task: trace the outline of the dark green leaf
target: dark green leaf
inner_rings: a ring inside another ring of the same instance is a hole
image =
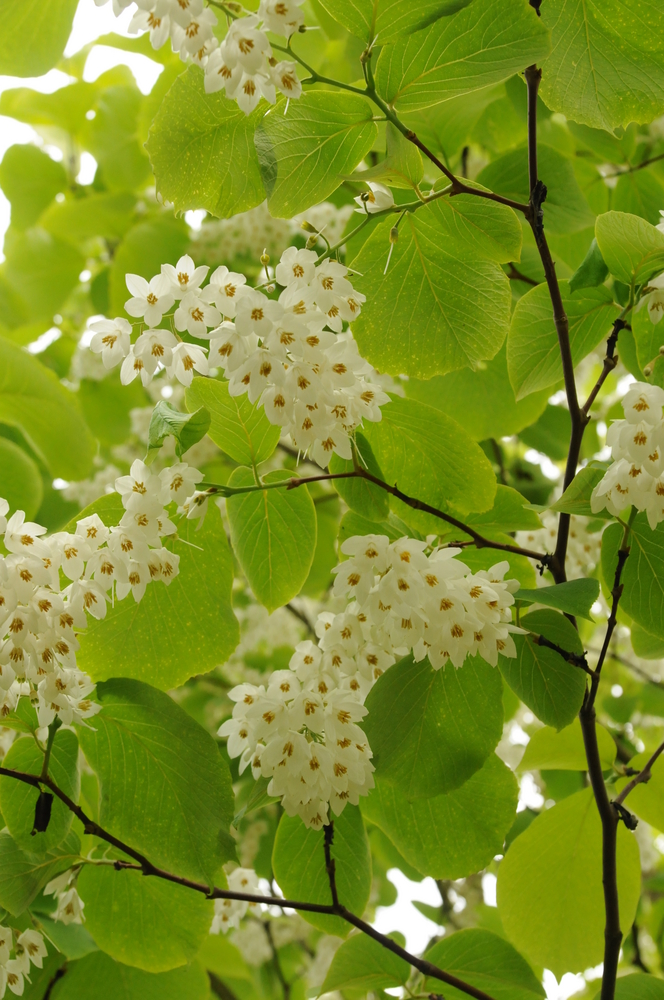
[[[335,954],[320,992],[326,992],[348,988],[374,991],[402,986],[407,982],[410,972],[410,967],[406,961],[386,949],[379,943],[361,934],[352,937],[341,945]]]
[[[605,468],[595,463],[591,463],[579,471],[559,500],[552,505],[551,509],[558,512],[582,516],[599,517],[608,517],[608,512],[602,511],[594,515],[590,506],[590,498],[593,490],[601,480],[606,472]]]
[[[542,604],[575,616],[584,618],[594,623],[590,613],[591,606],[595,603],[599,594],[599,581],[595,579],[587,579],[583,578],[562,583],[552,586],[533,589],[520,589],[515,596],[517,600],[532,604]]]
[[[37,855],[22,851],[11,836],[7,829],[0,832],[0,905],[14,916],[20,915],[30,904],[46,884],[58,874],[70,868],[80,857],[80,840],[71,830],[60,844],[45,854]]]
[[[645,513],[639,513],[634,519],[629,537],[630,553],[622,572],[621,580],[623,587],[620,603],[621,609],[650,634],[664,640],[664,523],[660,523],[653,532],[650,528]],[[623,525],[613,524],[608,527],[602,537],[602,574],[608,590],[613,587],[617,553],[623,534]]]
[[[424,954],[427,960],[489,994],[496,1000],[533,1000],[537,996],[544,997],[544,989],[525,959],[503,938],[487,930],[470,927],[439,941]],[[445,985],[445,993],[449,1000],[462,1000],[464,994],[455,988]],[[437,990],[439,981],[428,979],[426,988]]]
[[[110,997],[114,1000],[209,1000],[210,994],[209,980],[204,967],[200,961],[196,960],[185,968],[154,974],[121,964],[102,952],[97,952],[68,966],[66,975],[56,985],[52,995],[54,1000],[106,1000]]]

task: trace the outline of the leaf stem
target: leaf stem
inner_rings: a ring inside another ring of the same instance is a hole
[[[623,789],[614,801],[614,805],[621,805],[636,786],[642,783],[646,783],[650,780],[652,767],[660,756],[664,751],[664,742],[662,742],[649,759],[644,767]]]

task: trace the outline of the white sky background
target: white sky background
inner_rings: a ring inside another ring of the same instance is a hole
[[[440,928],[421,914],[411,903],[416,900],[435,906],[440,905],[440,897],[433,878],[426,878],[420,883],[412,882],[398,870],[394,869],[388,873],[399,894],[394,906],[378,908],[374,924],[377,929],[385,933],[397,930],[404,934],[407,948],[416,953],[423,951],[430,939],[440,932]],[[125,10],[119,18],[115,17],[110,3],[103,7],[96,7],[93,0],[80,0],[65,55],[69,56],[102,35],[112,32],[128,35],[127,28],[133,8]],[[142,92],[149,93],[162,68],[146,57],[101,45],[92,49],[85,66],[84,79],[91,82],[111,67],[122,64],[130,67]],[[16,87],[29,87],[42,92],[53,92],[73,79],[56,69],[38,78],[23,78],[0,76],[0,92]],[[33,142],[41,146],[45,145],[32,127],[0,115],[0,160],[8,148],[17,143]],[[543,980],[549,1000],[564,1000],[585,986],[584,977],[567,974],[559,985],[551,973],[546,972]],[[10,217],[10,205],[0,190],[0,261],[2,244]],[[86,184],[92,180],[95,166],[93,157],[83,153],[80,180]],[[486,875],[483,880],[485,903],[495,906],[495,875]]]

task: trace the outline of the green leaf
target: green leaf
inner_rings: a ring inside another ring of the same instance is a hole
[[[395,375],[403,373],[424,378],[446,373],[494,357],[506,336],[511,306],[509,283],[501,267],[492,259],[498,227],[496,212],[482,206],[490,236],[486,239],[458,197],[455,214],[443,205],[445,198],[404,216],[386,275],[385,268],[390,245],[388,236],[394,221],[389,218],[377,224],[351,265],[363,277],[356,283],[368,300],[353,328],[361,353],[380,369]],[[511,246],[510,225],[506,232]]]
[[[331,571],[338,564],[337,545],[337,538],[339,530],[340,510],[340,504],[334,494],[325,494],[317,497],[314,503],[316,514],[316,545],[312,565],[301,591],[304,596],[319,598],[332,586],[334,578]]]
[[[60,844],[45,854],[37,855],[22,851],[11,836],[7,829],[0,832],[0,905],[14,916],[21,915],[46,884],[58,874],[70,868],[80,857],[80,842],[78,836],[70,831]]]
[[[178,537],[171,545],[180,558],[179,574],[168,587],[158,583],[151,583],[140,603],[136,604],[131,596],[107,609],[106,617],[100,621],[89,619],[87,631],[81,635],[81,648],[78,653],[79,666],[98,681],[113,677],[132,677],[166,690],[180,685],[193,675],[207,672],[228,658],[239,641],[239,627],[231,606],[233,566],[221,518],[213,504],[201,529],[196,530],[194,521],[182,519],[179,524]],[[114,494],[103,498],[83,511],[79,518],[97,512],[106,525],[118,524],[123,512],[119,496]]]
[[[273,848],[272,862],[275,878],[285,897],[327,905],[332,902],[324,854],[324,832],[307,828],[298,816],[292,817],[282,814]],[[371,859],[368,840],[359,808],[348,804],[340,816],[334,818],[334,838],[331,853],[336,865],[336,882],[340,902],[357,916],[363,913],[368,901],[371,887]],[[352,927],[337,916],[302,912],[303,919],[327,933],[345,937]]]
[[[108,377],[100,381],[82,378],[79,383],[78,397],[85,420],[93,434],[105,445],[123,444],[131,433],[131,409],[148,406],[149,399],[139,379],[125,386],[121,384],[119,378]]]
[[[646,659],[660,659],[664,658],[664,638],[660,638],[652,635],[633,621],[630,628],[630,640],[635,654],[641,658]]]
[[[471,513],[465,518],[465,523],[483,533],[504,532],[510,532],[520,530],[536,530],[542,526],[538,515],[526,506],[528,502],[525,497],[513,488],[498,484],[494,504],[489,511],[479,514]],[[458,529],[449,527],[448,532],[458,538],[461,533]],[[494,559],[498,559],[498,553],[494,552],[492,555]],[[468,553],[464,553],[464,560]]]
[[[29,320],[45,319],[51,320],[78,282],[79,275],[85,265],[85,258],[70,244],[54,237],[43,229],[33,228],[21,233],[17,233],[5,242],[6,260],[2,268],[3,275],[27,306]]]
[[[419,184],[423,176],[423,167],[421,155],[418,148],[404,136],[389,120],[386,126],[386,154],[383,160],[375,165],[364,170],[359,170],[350,175],[349,179],[365,182],[376,180],[394,188],[412,189]]]
[[[437,20],[429,27],[383,48],[376,67],[376,85],[381,96],[399,111],[414,111],[428,108],[462,94],[505,80],[532,63],[541,61],[550,51],[548,32],[526,0],[476,0],[472,4],[451,17]]]
[[[503,938],[487,930],[468,927],[439,941],[425,953],[425,958],[439,967],[489,994],[496,1000],[533,1000],[537,996],[544,997],[544,989],[525,959]],[[445,985],[446,1000],[461,1000],[465,995],[459,989]],[[426,989],[437,989],[438,980],[428,978]]]
[[[27,87],[17,88],[5,91],[0,97],[0,113],[32,125],[54,126],[72,134],[78,133],[86,123],[86,112],[93,110],[98,94],[98,86],[83,81],[79,81],[70,85],[62,87],[50,94],[44,94]]]
[[[123,82],[103,88],[97,101],[94,118],[87,123],[85,139],[86,146],[97,161],[105,186],[112,191],[130,191],[144,187],[151,178],[150,163],[139,135],[139,116],[142,104],[145,99],[138,88],[130,71],[126,70],[121,78]]]
[[[370,150],[378,134],[377,125],[372,121],[373,109],[366,99],[353,94],[316,91],[304,93],[301,98],[288,104],[288,113],[284,116],[282,103],[268,111],[256,127],[255,142],[261,173],[267,194],[270,214],[278,218],[289,218],[324,200],[334,192]]]
[[[610,273],[624,283],[630,284],[635,277],[638,283],[645,283],[647,279],[664,268],[664,234],[644,219],[621,212],[611,211],[597,217],[595,225],[595,232],[598,245]]]
[[[404,986],[410,974],[410,966],[406,961],[394,954],[372,939],[362,934],[358,934],[351,937],[341,945],[335,954],[321,989],[322,993],[348,988],[366,991],[373,991]]]
[[[531,394],[517,402],[508,375],[506,349],[504,344],[497,355],[489,361],[479,363],[475,371],[467,368],[425,380],[410,379],[403,385],[407,396],[428,404],[456,419],[462,412],[464,429],[474,440],[482,441],[492,437],[498,440],[502,437],[510,436],[533,424],[545,408],[551,391],[545,390]]]
[[[82,869],[76,886],[85,905],[86,926],[101,950],[119,962],[150,972],[165,972],[187,964],[194,958],[208,933],[214,911],[213,902],[185,887],[157,878],[147,878],[140,872],[129,870],[115,871],[112,866],[85,865]]]
[[[211,416],[209,435],[221,450],[239,464],[257,465],[266,460],[273,454],[280,436],[280,428],[269,423],[263,408],[251,403],[246,395],[230,396],[227,381],[202,378],[196,378],[186,390],[185,401],[188,409],[193,410],[205,405]]]
[[[503,552],[488,548],[477,548],[470,546],[464,550],[462,560],[475,573],[481,570],[489,571],[497,562],[507,561],[509,566],[506,577],[518,580],[521,586],[528,587],[535,587],[537,580],[533,563],[526,557],[509,552]],[[501,532],[493,531],[490,533],[492,540],[506,544],[511,544],[513,540],[512,536]]]
[[[23,145],[14,145],[7,150],[0,165],[0,186],[11,205],[11,225],[19,229],[23,229],[34,224],[56,195],[67,188],[67,177],[63,166],[37,147],[28,143]]]
[[[618,179],[611,203],[614,210],[637,215],[654,225],[660,222],[660,207],[664,200],[664,187],[651,171],[645,170],[635,170],[622,174]]]
[[[22,995],[27,1000],[48,1000],[48,990],[59,971],[63,966],[66,960],[64,955],[52,948],[48,948],[49,954],[44,958],[41,970],[35,967],[31,970],[29,982],[24,984],[25,988]]]
[[[66,958],[76,960],[98,950],[96,944],[87,930],[82,924],[64,924],[60,921],[53,920],[44,914],[40,912],[38,916],[40,927],[44,934]]]
[[[19,848],[32,854],[42,855],[58,846],[65,838],[71,826],[73,815],[62,801],[53,798],[50,820],[46,831],[32,834],[35,822],[35,810],[40,792],[32,786],[8,777],[1,777],[0,782],[0,810],[11,835]],[[80,791],[80,780],[78,768],[78,740],[72,730],[60,730],[55,734],[49,766],[49,773],[60,789],[76,802]],[[15,740],[2,762],[4,767],[30,774],[40,775],[45,755],[31,736]]]
[[[177,78],[161,104],[152,124],[146,145],[159,193],[173,204],[176,210],[203,209],[218,217],[225,218],[259,205],[265,197],[254,140],[254,130],[266,111],[263,103],[250,115],[245,115],[234,102],[219,93],[205,94],[203,75],[197,66],[192,66]]]
[[[482,767],[460,787],[450,793],[410,802],[406,801],[399,789],[378,778],[375,789],[362,802],[362,813],[386,834],[408,862],[424,875],[447,879],[466,877],[485,868],[497,853],[502,853],[505,836],[513,824],[519,791],[514,775],[495,754],[491,754]]]
[[[135,195],[125,192],[89,194],[84,198],[71,198],[52,204],[40,218],[40,225],[57,237],[76,243],[95,237],[101,237],[111,240],[121,239],[134,222],[136,203]]]
[[[639,378],[643,380],[643,369],[657,358],[659,362],[659,350],[664,342],[664,328],[661,323],[654,324],[646,307],[632,312],[632,332],[636,349],[637,360],[639,371]]]
[[[78,0],[51,0],[47,6],[38,0],[24,0],[18,5],[12,0],[0,0],[0,21],[3,25],[3,43],[0,58],[0,73],[10,76],[29,77],[41,76],[54,67],[61,57],[70,34]]]
[[[320,0],[321,5],[327,13],[337,20],[350,32],[367,42],[374,39],[383,44],[421,28],[441,17],[451,14],[467,4],[470,0],[421,0],[415,6],[407,0]]]
[[[603,258],[595,237],[584,259],[569,280],[569,289],[572,293],[582,288],[595,287],[602,284],[607,278],[609,270]]]
[[[350,508],[368,520],[380,522],[386,519],[389,513],[389,502],[387,492],[369,481],[362,479],[334,480],[334,487]],[[356,436],[356,444],[359,454],[359,461],[366,470],[378,478],[383,479],[383,475],[366,438],[358,432]],[[333,453],[328,466],[330,473],[335,474],[353,471],[354,467],[352,460],[345,460]]]
[[[130,297],[126,286],[125,277],[126,273],[137,274],[149,280],[154,275],[160,273],[161,264],[165,262],[175,264],[181,255],[187,251],[189,243],[188,233],[183,221],[169,216],[163,216],[135,226],[127,233],[113,257],[109,275],[110,315],[124,315],[124,304]]]
[[[395,541],[405,536],[413,535],[413,530],[391,512],[385,521],[379,522],[372,522],[353,511],[348,511],[341,520],[339,528],[339,546],[348,538],[358,535],[371,534],[383,534],[389,537],[390,541]]]
[[[620,977],[616,982],[615,1000],[661,1000],[664,996],[664,982],[654,976],[637,973]],[[599,991],[594,996],[599,996]]]
[[[551,55],[544,61],[540,94],[547,106],[574,121],[612,132],[616,126],[626,126],[631,122],[649,122],[664,111],[664,77],[661,39],[664,32],[664,12],[650,0],[630,0],[629,5],[620,0],[576,0],[572,5],[563,0],[547,0],[542,9],[542,21],[551,31]]]
[[[622,572],[621,580],[623,587],[620,603],[621,609],[639,625],[653,636],[664,640],[664,523],[660,523],[654,531],[650,529],[645,513],[639,513],[634,519],[629,537],[630,553]],[[603,577],[608,589],[613,587],[618,548],[622,542],[623,525],[613,524],[607,528],[602,537],[601,567]]]
[[[547,196],[543,207],[545,227],[552,233],[574,233],[591,226],[594,221],[594,215],[579,186],[571,161],[557,150],[543,143],[538,143],[538,175],[547,184]],[[507,153],[493,161],[480,172],[477,179],[481,184],[498,193],[514,200],[527,201],[529,188],[527,151],[524,147]]]
[[[158,400],[153,410],[148,431],[148,447],[146,459],[147,465],[151,463],[159,452],[166,437],[172,435],[175,439],[175,445],[176,455],[181,458],[182,454],[204,437],[210,426],[211,419],[209,411],[203,406],[190,413],[182,413],[166,400]]]
[[[511,845],[498,870],[498,909],[507,937],[536,965],[551,969],[558,979],[566,972],[577,972],[596,965],[602,960],[604,945],[604,905],[602,885],[602,846],[601,824],[591,788],[587,788],[543,811]],[[623,824],[618,824],[617,861],[621,927],[626,934],[631,928],[640,894],[641,869],[637,842]]]
[[[519,770],[560,770],[587,771],[587,762],[580,722],[577,717],[570,725],[559,731],[549,727],[545,727],[536,731],[531,737],[519,766]],[[599,724],[596,728],[601,760],[605,769],[611,768],[616,756],[616,744],[607,730]]]
[[[555,608],[565,613],[584,618],[589,621],[595,622],[590,613],[591,607],[597,599],[599,594],[599,580],[582,578],[551,586],[532,589],[520,589],[515,596],[517,600],[532,604],[542,604],[548,607]]]
[[[535,645],[530,637],[515,635],[514,640],[517,651],[517,658],[499,657],[499,667],[505,681],[542,722],[559,730],[569,725],[580,709],[586,687],[584,671],[571,665],[556,652],[546,647]],[[577,632],[564,616],[552,610],[532,611],[520,620],[521,626],[537,634],[541,634],[564,649],[576,653],[583,653],[583,647]]]
[[[228,830],[235,810],[230,774],[212,737],[165,693],[133,680],[111,680],[98,686],[97,691],[103,709],[94,719],[94,728],[80,729],[82,750],[100,780],[100,823],[120,839],[148,856],[153,863],[181,875],[212,885],[222,863],[233,859],[235,854]]]
[[[557,335],[547,285],[541,284],[527,292],[516,304],[507,343],[507,360],[510,379],[517,400],[535,391],[554,385],[562,380],[562,366]],[[612,323],[619,314],[621,308],[613,302],[612,294],[603,286],[583,289],[571,295],[568,282],[562,279],[559,283],[564,307],[569,320],[569,331],[573,362],[577,364],[610,332]]]
[[[433,670],[427,658],[417,663],[410,654],[401,660],[379,678],[366,700],[368,714],[363,724],[373,752],[373,761],[378,777],[393,785],[410,801],[439,795],[459,787],[482,767],[501,737],[503,720],[500,675],[478,656],[466,659],[462,669]]]
[[[313,560],[316,543],[316,515],[313,503],[306,486],[295,489],[271,489],[230,496],[227,500],[227,513],[234,552],[255,596],[270,612],[282,606],[299,593],[308,575]],[[256,486],[253,470],[242,467],[233,471],[228,483],[231,487]],[[288,480],[292,475],[284,470],[277,470],[262,477],[265,484]]]
[[[98,951],[68,966],[66,975],[56,986],[53,992],[53,1000],[102,1000],[111,996],[115,1000],[209,1000],[210,994],[209,979],[203,966],[198,959],[185,968],[154,974],[120,964],[102,952]]]
[[[2,496],[9,504],[10,512],[20,509],[25,511],[27,520],[33,518],[39,509],[43,498],[43,483],[38,467],[26,452],[8,439],[0,437],[0,477]]]
[[[591,463],[579,471],[558,501],[553,504],[550,509],[558,512],[581,516],[596,517],[608,516],[608,512],[593,513],[590,506],[590,498],[593,490],[605,475],[606,469],[594,463]]]
[[[489,510],[493,505],[496,492],[495,474],[488,460],[480,448],[454,420],[439,411],[417,401],[396,397],[383,408],[381,423],[364,425],[364,433],[388,484],[396,484],[405,493],[444,510],[451,505],[465,512]],[[397,502],[394,511],[416,527],[423,522],[426,531],[433,523],[437,531],[441,530],[443,522]]]

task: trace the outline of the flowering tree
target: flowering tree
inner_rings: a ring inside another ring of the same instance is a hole
[[[77,0],[2,0],[0,72],[29,78],[60,67],[71,81],[49,95],[18,86],[0,96],[0,113],[33,126],[43,142],[11,146],[0,165],[0,185],[12,207],[0,277],[0,813],[0,989],[35,999],[295,1000],[324,993],[350,1000],[391,990],[414,999],[536,1000],[555,976],[586,973],[575,985],[604,1000],[663,1000],[664,980],[664,430],[664,8],[654,0],[573,4],[554,0],[263,0],[251,11],[230,0],[112,0],[116,16],[131,6],[130,35],[104,35],[103,44],[148,55],[162,70],[152,92],[143,96],[126,66],[83,80],[89,48],[63,58]],[[434,878],[441,901],[415,903],[429,922],[431,942],[420,952],[407,951],[403,924],[388,935],[376,929],[376,909],[395,902],[394,869],[415,882]],[[96,161],[89,184],[79,174],[83,154]]]

